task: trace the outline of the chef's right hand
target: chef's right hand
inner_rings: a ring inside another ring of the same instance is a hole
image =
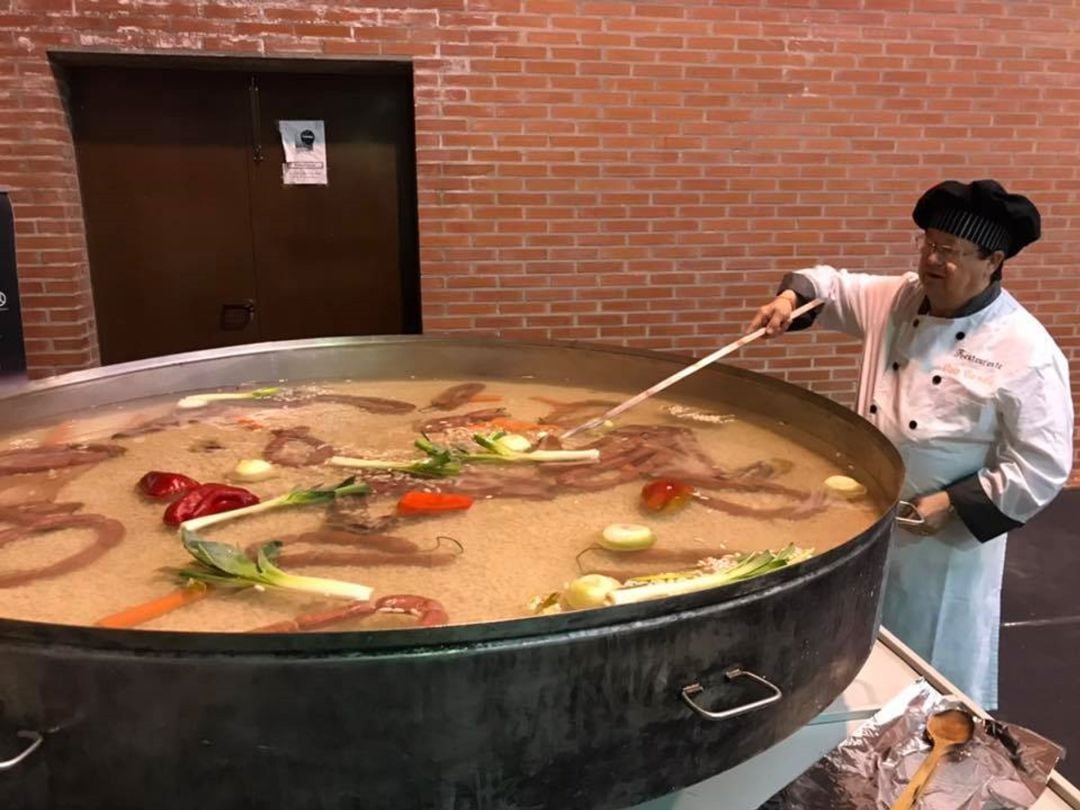
[[[791,323],[791,315],[796,305],[797,300],[794,292],[790,290],[785,290],[772,301],[759,309],[749,326],[748,332],[752,332],[760,328],[765,328],[764,337],[770,337],[782,333],[788,329]]]

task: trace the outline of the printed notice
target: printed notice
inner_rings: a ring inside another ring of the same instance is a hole
[[[327,185],[327,155],[324,120],[280,120],[279,125],[285,157],[283,168],[283,184],[288,185]]]

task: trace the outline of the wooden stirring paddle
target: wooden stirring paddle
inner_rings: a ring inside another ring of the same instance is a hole
[[[958,709],[950,709],[932,715],[927,722],[927,732],[932,742],[932,749],[903,792],[892,806],[891,810],[910,810],[942,757],[955,747],[969,741],[974,734],[974,722],[970,714]]]

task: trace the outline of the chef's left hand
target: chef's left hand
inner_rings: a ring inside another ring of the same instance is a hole
[[[913,504],[924,518],[924,524],[915,531],[921,534],[931,535],[935,534],[943,528],[952,516],[950,496],[947,491],[939,491],[921,496],[915,500]]]

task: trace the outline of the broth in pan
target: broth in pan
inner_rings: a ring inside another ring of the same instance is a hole
[[[0,616],[31,621],[200,632],[334,630],[495,621],[578,607],[588,586],[609,593],[619,583],[684,581],[690,572],[730,571],[751,553],[790,547],[820,554],[863,531],[880,517],[886,505],[880,496],[841,476],[857,476],[807,437],[784,435],[752,413],[722,412],[689,400],[650,400],[601,430],[560,441],[559,433],[607,410],[626,394],[516,381],[401,380],[362,384],[342,381],[288,388],[248,389],[235,399],[196,395],[93,410],[57,423],[0,438]],[[328,578],[371,588],[370,597],[277,589],[272,584],[189,578],[192,571],[212,572],[183,546],[177,523],[239,508],[251,510],[215,523],[185,523],[193,538],[235,546],[240,562],[255,567],[258,551],[287,575]],[[274,497],[316,489],[309,502],[279,504]],[[569,593],[565,586],[585,574],[597,575]],[[355,478],[332,498],[332,489]]]

